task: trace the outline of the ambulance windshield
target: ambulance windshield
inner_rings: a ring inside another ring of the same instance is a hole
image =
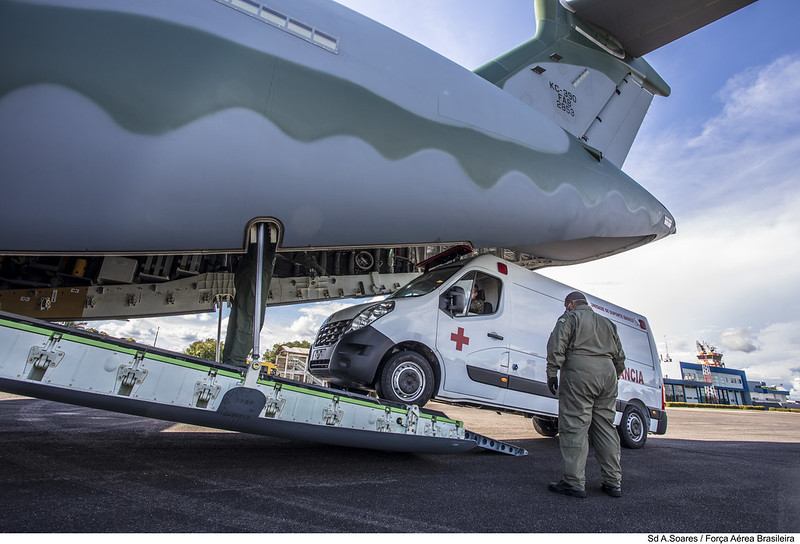
[[[446,267],[437,269],[416,278],[392,294],[388,298],[395,298],[416,297],[425,295],[435,290],[461,269],[461,266],[448,266]]]

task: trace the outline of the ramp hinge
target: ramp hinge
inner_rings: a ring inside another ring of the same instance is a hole
[[[35,381],[42,381],[45,373],[49,368],[54,367],[62,360],[65,354],[63,351],[57,349],[57,344],[62,340],[62,334],[58,333],[52,333],[44,347],[34,346],[30,349],[26,363],[26,370],[22,373],[27,373],[27,379]]]
[[[194,396],[196,399],[194,403],[195,407],[202,408],[208,408],[209,402],[217,397],[221,391],[221,386],[216,384],[217,370],[215,369],[210,369],[207,377],[202,382],[197,380],[194,390]]]
[[[331,405],[324,408],[323,413],[323,419],[326,425],[338,425],[342,421],[343,415],[343,411],[339,407],[339,397],[334,396]]]
[[[243,386],[250,388],[256,388],[259,377],[260,379],[261,363],[257,360],[252,361],[248,361],[248,365],[245,370]]]
[[[132,362],[127,365],[124,364],[119,367],[116,380],[120,385],[117,394],[121,396],[130,396],[134,388],[142,383],[146,376],[148,371],[139,367],[145,356],[145,352],[137,352]]]
[[[406,434],[417,434],[417,427],[420,416],[420,408],[416,405],[409,405],[408,408],[408,415],[405,422]]]
[[[437,436],[437,420],[435,416],[433,416],[432,420],[429,422],[426,421],[423,432],[425,436]]]
[[[274,417],[281,412],[286,402],[286,399],[281,397],[281,393],[282,385],[276,383],[274,387],[273,394],[267,397],[264,415],[266,417]]]
[[[380,432],[391,432],[392,426],[392,419],[391,408],[387,406],[384,409],[384,416],[377,418],[376,423],[376,430]]]

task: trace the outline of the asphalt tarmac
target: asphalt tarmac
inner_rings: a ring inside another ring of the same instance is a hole
[[[548,492],[547,483],[559,479],[560,457],[557,440],[538,437],[528,419],[458,407],[435,406],[451,417],[465,421],[467,429],[526,448],[530,455],[522,457],[480,451],[451,455],[399,454],[321,445],[198,428],[0,393],[0,532],[11,533],[318,533],[800,533],[800,414],[682,409],[668,409],[670,426],[665,437],[651,436],[643,450],[622,450],[623,498],[609,498],[599,490],[599,469],[591,454],[587,470],[587,500],[561,496]]]

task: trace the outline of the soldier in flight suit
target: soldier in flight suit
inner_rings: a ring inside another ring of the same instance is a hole
[[[572,292],[565,299],[566,312],[559,318],[549,338],[547,346],[547,373],[549,390],[555,395],[559,387],[558,374],[560,370],[560,385],[558,421],[563,467],[563,477],[560,482],[548,484],[552,492],[585,498],[585,469],[590,439],[602,472],[602,491],[613,497],[621,497],[620,441],[616,429],[613,425],[619,377],[624,369],[625,356],[614,324],[606,318],[594,313],[581,292]]]
[[[257,248],[256,244],[251,244],[247,254],[243,256],[235,272],[234,281],[236,292],[231,310],[222,357],[224,363],[243,368],[247,367],[247,358],[251,354],[254,344],[253,330],[256,313],[255,309],[257,265]],[[276,244],[270,241],[266,246],[263,256],[263,266],[261,292],[261,316],[260,323],[263,325],[268,293],[274,267]]]

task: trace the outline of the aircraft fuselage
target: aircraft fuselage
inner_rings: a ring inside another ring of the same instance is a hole
[[[0,218],[0,253],[117,254],[243,250],[248,224],[265,217],[281,226],[280,248],[320,248],[465,241],[476,247],[509,247],[565,262],[587,260],[668,235],[675,230],[673,217],[654,197],[613,164],[592,155],[578,139],[509,93],[419,44],[334,2],[323,0],[226,1],[0,0],[0,168],[5,206]]]

